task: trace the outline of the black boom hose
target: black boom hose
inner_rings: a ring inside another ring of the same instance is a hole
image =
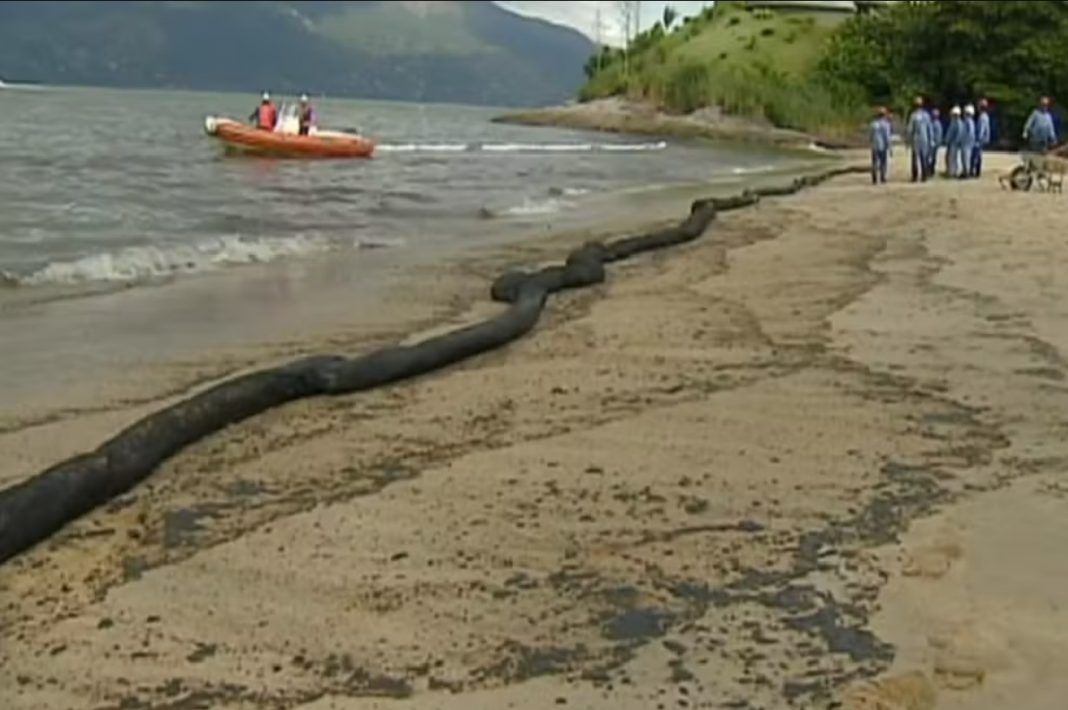
[[[675,227],[607,243],[591,242],[573,251],[562,266],[549,266],[533,273],[514,271],[501,275],[491,286],[491,298],[510,305],[504,312],[479,323],[408,346],[388,347],[359,357],[313,356],[234,378],[135,422],[93,451],[69,459],[0,492],[0,564],[44,540],[67,524],[128,490],[150,475],[162,463],[185,447],[225,427],[290,401],[316,395],[337,395],[366,390],[431,372],[516,340],[535,327],[549,295],[565,289],[581,288],[604,282],[606,264],[649,251],[689,242],[700,237],[718,212],[755,204],[761,197],[790,194],[840,174],[867,171],[864,167],[846,167],[796,180],[785,186],[759,189],[734,197],[694,201],[689,216]]]

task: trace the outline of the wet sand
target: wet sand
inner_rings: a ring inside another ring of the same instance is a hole
[[[472,221],[462,239],[440,237],[430,224],[413,221],[410,242],[386,248],[339,250],[320,255],[227,269],[128,288],[121,283],[98,285],[93,296],[87,286],[0,288],[0,360],[5,365],[0,370],[0,434],[25,425],[157,400],[162,392],[181,392],[198,382],[296,355],[332,351],[360,352],[368,335],[377,342],[417,330],[422,322],[439,322],[473,302],[483,300],[498,263],[522,253],[526,243],[540,242],[560,251],[585,239],[628,232],[676,219],[697,196],[736,193],[746,184],[781,183],[803,170],[827,165],[827,157],[812,153],[807,160],[794,160],[758,175],[741,174],[706,183],[651,187],[638,191],[592,195],[558,213]],[[0,462],[0,481],[9,476],[9,468]]]
[[[1068,573],[1057,543],[1066,531],[1064,346],[1068,348],[1061,231],[1068,208],[1062,196],[999,191],[994,156],[988,179],[916,186],[900,182],[876,189],[855,176],[719,218],[702,241],[613,266],[604,286],[558,297],[533,335],[512,346],[436,375],[373,393],[296,403],[236,426],[176,456],[147,483],[0,570],[0,699],[4,708],[534,708],[553,707],[714,708],[846,707],[915,710],[930,708],[1058,707],[1065,683],[1056,661],[1068,651]],[[12,430],[0,437],[8,481],[133,419],[154,401]],[[430,295],[455,325],[495,308],[471,297],[504,263],[553,260],[565,251],[563,237],[501,251],[439,277]],[[397,326],[437,331],[443,314],[413,307]],[[364,331],[347,346],[390,338]]]

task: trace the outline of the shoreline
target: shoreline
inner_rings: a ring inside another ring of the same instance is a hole
[[[17,688],[13,709],[201,697],[219,708],[274,705],[307,709],[587,706],[633,708],[749,703],[778,708],[878,699],[910,708],[998,707],[1005,697],[1056,701],[1056,672],[1033,660],[1063,656],[1066,637],[1033,632],[1063,623],[1064,612],[1051,607],[1061,576],[1026,578],[1028,590],[986,584],[1005,559],[982,503],[1008,495],[1026,570],[1053,569],[1060,559],[1023,532],[1059,529],[1064,516],[1061,387],[1064,341],[1059,278],[1047,270],[1066,250],[1052,235],[1068,209],[1054,197],[1000,191],[992,174],[980,182],[872,187],[860,176],[722,216],[706,239],[615,266],[605,285],[555,298],[535,336],[436,376],[361,395],[300,402],[240,424],[179,454],[146,484],[0,571],[1,627],[20,644],[0,648],[0,687]],[[535,243],[499,251],[500,265],[557,259],[559,245]],[[936,584],[940,602],[916,619],[908,600],[926,598]],[[986,622],[1011,604],[1018,631]],[[457,318],[467,324],[489,310],[484,301]]]
[[[856,146],[788,129],[776,128],[769,123],[730,115],[712,106],[687,115],[668,114],[647,101],[634,101],[614,97],[559,106],[512,111],[495,117],[492,122],[519,125],[552,127],[652,136],[660,135],[681,138],[697,138],[720,141],[761,144],[790,149],[809,150],[814,146],[827,150],[856,148]]]
[[[533,269],[512,269],[497,276],[490,287],[491,301],[505,306],[504,310],[477,323],[419,340],[348,357],[318,353],[232,377],[140,419],[87,454],[71,457],[6,489],[0,489],[0,564],[20,555],[95,508],[139,483],[171,456],[226,427],[298,400],[319,396],[341,396],[389,386],[455,366],[521,339],[539,323],[551,295],[568,289],[593,287],[605,282],[607,264],[644,253],[683,245],[701,237],[720,212],[755,206],[762,197],[791,195],[839,176],[865,171],[864,167],[846,166],[815,173],[805,173],[786,184],[746,189],[741,193],[725,197],[706,197],[693,201],[685,219],[644,234],[605,241],[587,241],[571,250],[563,264]],[[7,429],[16,433],[36,425],[32,422]]]
[[[210,376],[204,373],[233,371],[237,362],[252,364],[286,353],[311,353],[340,344],[365,341],[363,336],[378,332],[397,335],[400,324],[418,325],[440,313],[450,319],[455,306],[442,312],[440,302],[473,304],[481,299],[485,286],[455,279],[459,275],[489,270],[513,256],[554,247],[565,250],[585,240],[664,226],[700,196],[727,194],[744,186],[757,187],[815,170],[827,160],[817,158],[767,171],[725,176],[710,182],[683,183],[637,192],[593,196],[577,211],[524,219],[483,220],[465,242],[426,242],[389,249],[355,249],[189,275],[126,287],[104,284],[89,290],[24,286],[0,292],[0,323],[14,335],[4,346],[7,366],[0,380],[9,395],[0,407],[0,432],[21,428],[27,423],[122,407],[137,402],[150,402]],[[430,298],[407,293],[413,280],[429,278],[436,282]],[[130,311],[130,317],[115,319],[118,310]],[[82,336],[88,329],[95,336],[87,342]],[[9,476],[0,465],[0,481]]]

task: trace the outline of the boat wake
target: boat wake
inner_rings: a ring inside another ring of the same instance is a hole
[[[465,152],[478,153],[573,153],[600,152],[637,152],[658,151],[666,149],[669,145],[664,141],[637,143],[520,143],[514,142],[492,143],[431,142],[425,143],[389,143],[377,145],[377,152],[400,153],[461,153]]]
[[[9,83],[0,79],[0,90],[23,91],[40,91],[44,89],[44,87],[39,85],[33,84]]]

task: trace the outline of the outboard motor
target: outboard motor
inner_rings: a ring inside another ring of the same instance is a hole
[[[275,128],[275,132],[279,132],[285,134],[299,134],[299,114],[296,105],[286,103],[281,106],[279,112]]]

